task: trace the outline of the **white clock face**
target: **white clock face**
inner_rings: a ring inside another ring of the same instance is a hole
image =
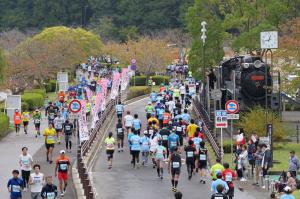
[[[274,49],[278,48],[278,32],[276,31],[269,31],[265,32],[261,32],[260,34],[260,38],[261,48],[264,49]]]

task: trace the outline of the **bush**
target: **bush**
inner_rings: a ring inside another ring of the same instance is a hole
[[[27,110],[29,110],[29,105],[25,102],[23,101],[21,104],[21,109],[22,111]]]
[[[134,80],[134,76],[131,80],[131,86],[133,86],[135,81],[135,86],[146,86],[148,85],[147,80],[147,76],[143,76],[145,75],[141,76],[136,76]],[[156,85],[160,85],[161,83],[168,84],[170,79],[170,77],[168,76],[151,76],[153,81]]]
[[[130,85],[131,83],[131,86],[146,86],[147,82],[147,77],[145,76],[134,76],[136,77],[132,77],[131,81]]]
[[[127,96],[127,98],[128,100],[136,97],[148,94],[152,93],[151,92],[151,88],[146,86],[134,86],[136,87],[131,87],[129,88],[129,92]]]
[[[4,136],[9,130],[9,118],[6,114],[2,113],[0,113],[0,127],[1,125],[0,132],[0,137]]]
[[[168,76],[154,76],[152,77],[153,83],[154,81],[156,85],[158,85],[163,84],[161,83],[168,84],[169,83],[170,77]]]
[[[35,110],[38,107],[42,107],[44,104],[44,98],[42,94],[36,93],[24,93],[22,96],[22,102],[24,102],[28,104],[28,109],[31,111]]]
[[[36,93],[42,95],[44,99],[46,96],[46,90],[44,89],[33,89],[31,90],[26,90],[25,89],[24,94],[27,93],[31,93],[35,94]]]
[[[224,153],[231,153],[231,142],[229,141],[224,141],[223,145],[223,149]],[[235,147],[235,142],[233,139],[233,150]]]
[[[45,88],[47,93],[50,92],[55,92],[56,88],[56,80],[51,80],[45,84]]]

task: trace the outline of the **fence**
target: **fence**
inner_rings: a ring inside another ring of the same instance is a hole
[[[217,158],[220,158],[221,156],[221,148],[219,143],[218,143],[216,138],[212,132],[213,132],[213,130],[211,122],[210,122],[208,114],[204,107],[200,102],[197,96],[196,98],[194,98],[192,102],[197,118],[202,119],[203,121],[203,131],[213,149],[215,154]]]
[[[111,99],[107,104],[105,110],[100,114],[99,119],[96,124],[94,129],[90,132],[90,136],[89,140],[83,142],[78,146],[77,155],[77,166],[79,177],[81,181],[86,199],[95,199],[96,197],[96,193],[94,192],[95,188],[93,187],[92,180],[92,176],[89,175],[89,167],[92,166],[88,160],[87,161],[87,156],[96,143],[98,141],[102,139],[102,138],[105,134],[101,131],[103,127],[105,122],[112,117],[108,117],[108,116],[113,114],[115,106],[120,99],[121,101],[122,95],[123,94],[119,91],[118,97],[115,99]]]

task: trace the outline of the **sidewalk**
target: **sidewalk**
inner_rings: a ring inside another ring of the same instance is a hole
[[[1,199],[9,198],[9,194],[6,187],[8,179],[13,175],[11,173],[13,169],[20,169],[18,161],[21,153],[21,148],[25,146],[29,148],[28,153],[33,156],[34,164],[41,164],[41,172],[46,176],[52,176],[54,180],[54,184],[58,186],[58,182],[54,175],[55,164],[50,164],[46,162],[46,149],[44,146],[44,137],[42,136],[35,138],[35,133],[34,126],[32,121],[30,121],[27,135],[25,135],[23,131],[23,126],[21,129],[20,135],[16,136],[15,132],[10,133],[4,138],[0,142],[0,150],[2,153],[2,161],[0,161],[0,166],[1,170],[0,175],[0,193]],[[71,176],[70,175],[66,193],[64,197],[66,199],[74,199],[76,195]],[[54,161],[57,158],[60,150],[65,148],[64,137],[60,145],[56,144],[54,149],[53,158]],[[67,153],[73,163],[76,158],[76,146],[77,148],[76,138],[73,138],[72,154]],[[48,124],[47,119],[43,119],[41,125],[41,133],[46,128]],[[30,199],[30,192],[23,192],[23,199]]]

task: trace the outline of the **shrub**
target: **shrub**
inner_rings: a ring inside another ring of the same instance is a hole
[[[230,140],[228,141],[224,141],[223,144],[223,149],[224,153],[231,153],[231,141]],[[235,142],[233,139],[233,150],[235,147]]]
[[[45,84],[45,88],[47,93],[50,92],[55,92],[56,88],[56,80],[51,80]]]
[[[153,83],[154,81],[156,85],[158,85],[163,84],[161,83],[168,84],[169,83],[170,77],[166,76],[154,76],[152,77]]]
[[[146,79],[147,81],[147,77],[145,76],[134,76],[136,77],[132,77],[131,81],[130,85],[131,83],[131,86],[146,86],[147,82]]]
[[[43,95],[42,95],[38,93],[24,93],[22,96],[22,102],[24,102],[28,104],[28,108],[31,112],[32,111],[38,107],[42,107],[44,104],[44,99]]]
[[[25,102],[23,101],[21,104],[21,109],[22,111],[27,110],[29,110],[29,105]]]
[[[46,90],[44,89],[33,89],[31,90],[26,90],[25,89],[24,94],[27,93],[31,93],[36,94],[34,93],[41,94],[43,97],[44,99],[46,96]]]
[[[127,98],[128,100],[136,97],[148,94],[152,93],[151,92],[151,88],[146,86],[134,86],[136,87],[131,87],[129,88],[129,92],[127,96]]]
[[[0,127],[1,125],[0,132],[0,137],[4,136],[9,130],[9,118],[6,114],[2,113],[0,113]]]

